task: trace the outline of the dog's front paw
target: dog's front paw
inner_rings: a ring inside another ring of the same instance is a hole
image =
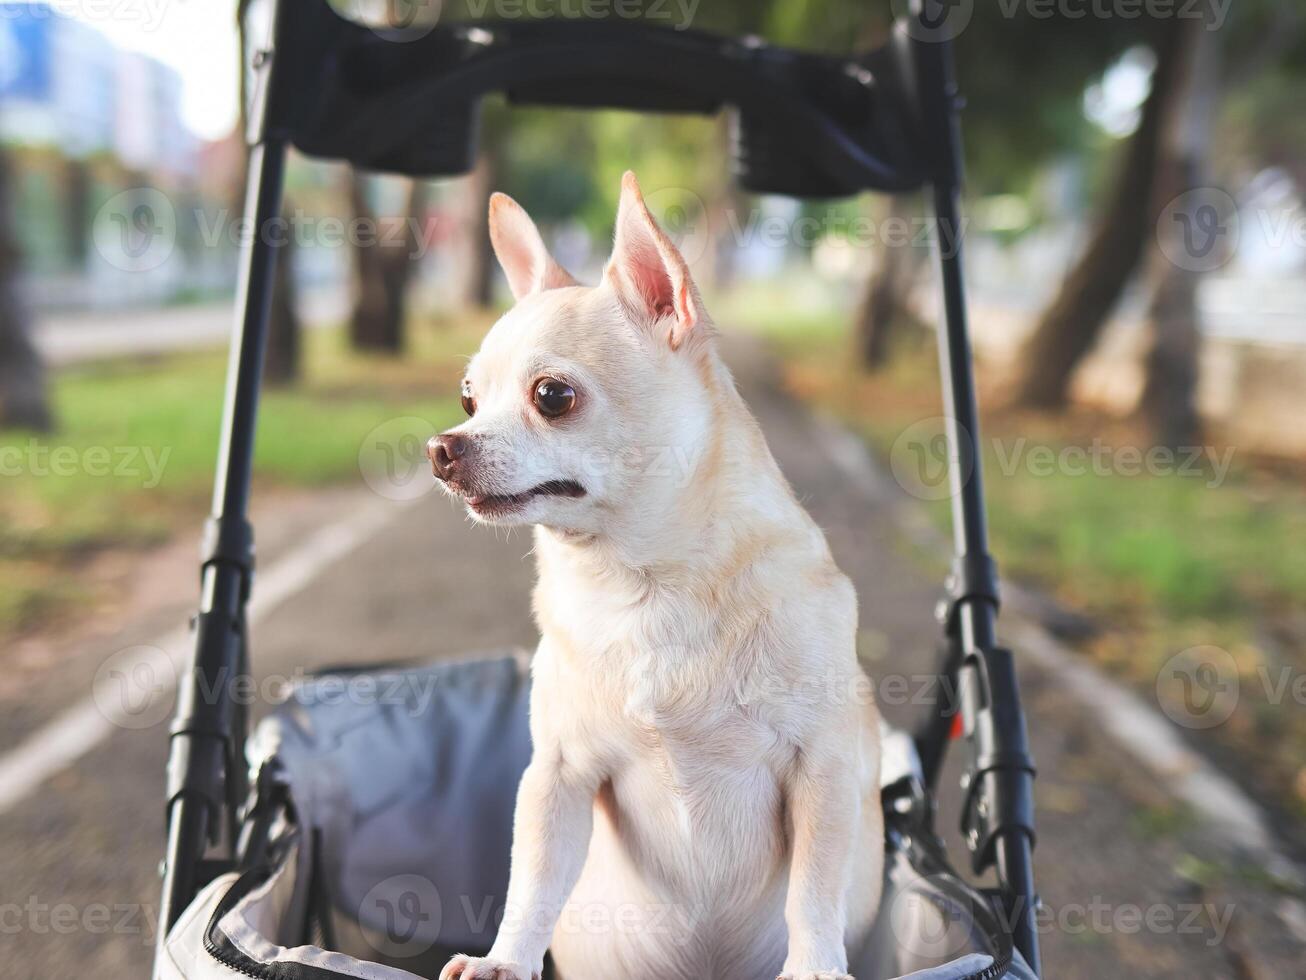
[[[460,954],[452,959],[441,972],[439,980],[540,980],[540,974],[517,964],[469,956]]]
[[[855,980],[850,974],[838,971],[786,970],[776,980]]]

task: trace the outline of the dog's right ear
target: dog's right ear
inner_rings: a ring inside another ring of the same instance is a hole
[[[614,250],[605,272],[620,301],[637,320],[669,324],[668,339],[672,349],[678,348],[701,319],[701,302],[686,261],[649,212],[634,173],[628,170],[623,177],[617,217]]]
[[[508,281],[514,299],[519,300],[526,296],[543,290],[578,285],[575,279],[553,259],[549,253],[535,224],[522,207],[508,195],[497,192],[491,195],[489,203],[489,233],[493,249]]]

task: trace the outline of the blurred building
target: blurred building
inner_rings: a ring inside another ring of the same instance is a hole
[[[200,269],[195,248],[186,249],[193,202],[202,198],[201,143],[182,119],[183,80],[176,71],[154,59],[118,47],[93,25],[68,17],[45,3],[0,2],[0,140],[10,158],[16,219],[14,229],[23,257],[23,274],[30,303],[38,309],[155,304],[204,290],[213,273]],[[163,193],[176,214],[177,260],[127,276],[94,245],[96,224],[125,190],[150,187]]]
[[[112,154],[127,168],[182,178],[195,173],[199,141],[181,122],[182,79],[175,71],[152,58],[118,49],[93,27],[66,17],[42,3],[0,3],[0,138],[11,144],[57,148],[65,156],[80,158],[100,153]]]

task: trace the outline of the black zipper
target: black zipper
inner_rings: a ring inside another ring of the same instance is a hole
[[[271,876],[271,867],[252,868],[239,876],[215,909],[205,930],[203,942],[205,952],[224,966],[257,980],[340,980],[348,975],[298,962],[276,961],[261,963],[245,955],[220,929],[220,921],[240,901]]]
[[[225,942],[220,942],[214,937],[222,934],[219,926],[221,919],[252,891],[271,876],[271,868],[257,867],[244,872],[232,885],[214,911],[205,930],[203,943],[206,953],[227,967],[256,980],[332,980],[346,975],[304,964],[279,961],[260,963],[247,956],[223,935]],[[962,980],[997,980],[1006,973],[1013,959],[1010,937],[999,929],[995,931],[987,930],[997,949],[989,966],[978,972],[966,975]],[[989,921],[990,926],[1000,924]]]
[[[233,946],[225,947],[216,942],[213,936],[220,931],[219,922],[245,896],[270,876],[270,870],[264,866],[244,872],[231,887],[215,909],[205,930],[203,939],[205,951],[225,966],[258,980],[269,980],[272,976],[269,964],[261,964],[247,957]]]

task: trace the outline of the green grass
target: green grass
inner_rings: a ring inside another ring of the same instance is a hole
[[[221,417],[226,357],[217,353],[130,361],[116,361],[60,372],[51,383],[59,430],[48,435],[9,431],[0,435],[3,493],[0,497],[0,635],[34,626],[73,609],[87,594],[79,576],[89,558],[108,549],[139,549],[163,542],[180,528],[194,529],[209,504]],[[474,350],[482,323],[464,330],[422,323],[413,328],[413,351],[403,359],[350,355],[338,333],[317,333],[307,336],[305,380],[293,388],[268,390],[262,398],[255,456],[257,487],[316,487],[362,480],[358,455],[368,433],[387,421],[410,416],[425,420],[434,432],[462,416],[455,390],[461,367],[458,355]]]
[[[1306,535],[1306,497],[1288,485],[1260,495],[1252,494],[1248,473],[1234,473],[1223,486],[1211,487],[1204,476],[1049,475],[1003,474],[988,452],[991,518],[996,542],[1022,574],[1052,588],[1071,575],[1077,580],[1068,585],[1083,603],[1098,595],[1119,609],[1140,603],[1172,619],[1221,618],[1253,614],[1265,606],[1288,602],[1306,588],[1306,562],[1283,544]]]

